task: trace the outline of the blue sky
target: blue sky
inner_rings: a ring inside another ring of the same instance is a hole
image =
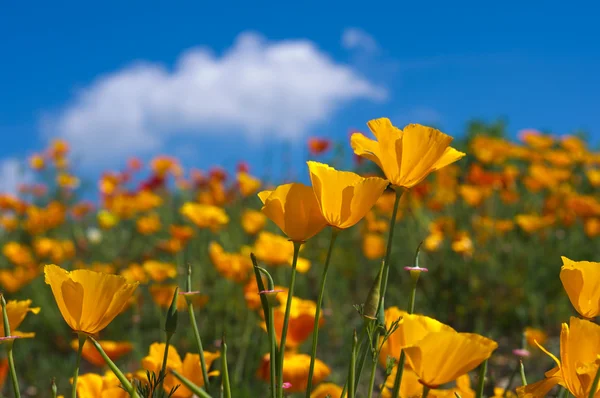
[[[595,19],[600,7],[592,3],[575,6],[557,2],[448,2],[371,3],[327,2],[180,2],[158,5],[146,2],[106,2],[101,6],[71,2],[4,4],[0,13],[0,135],[0,174],[15,170],[6,166],[42,148],[53,135],[70,138],[84,174],[93,176],[103,169],[120,167],[128,154],[148,158],[160,152],[180,156],[186,165],[204,167],[219,163],[231,168],[239,159],[246,159],[257,169],[264,167],[266,158],[276,164],[283,143],[291,148],[293,166],[301,171],[305,152],[304,138],[313,134],[346,141],[349,129],[364,129],[367,120],[385,115],[401,126],[410,122],[434,124],[450,135],[460,135],[469,119],[507,117],[511,135],[524,128],[547,129],[562,135],[581,128],[588,131],[596,143],[600,137],[600,47]]]

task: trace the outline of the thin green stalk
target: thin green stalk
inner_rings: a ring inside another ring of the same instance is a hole
[[[221,351],[221,361],[222,367],[221,371],[222,381],[222,389],[224,393],[224,398],[231,398],[231,390],[230,385],[228,368],[227,359],[227,345],[223,336],[222,340]]]
[[[429,394],[430,388],[424,385],[423,388],[422,398],[427,398],[428,394]]]
[[[357,373],[355,383],[355,389],[357,388],[363,371],[367,356],[369,348],[370,342],[364,341],[366,332],[366,324],[363,328],[363,332],[361,339],[360,354],[357,366]],[[369,322],[374,322],[373,320]]]
[[[384,264],[385,271],[383,277],[382,283],[381,298],[382,302],[384,298],[386,293],[389,273],[390,261],[393,242],[393,238],[399,204],[403,192],[402,188],[394,187],[395,193],[395,200],[392,215],[390,222],[387,246],[384,260]]]
[[[354,330],[353,336],[352,349],[350,365],[349,370],[349,375],[347,384],[349,388],[348,398],[355,398],[355,387],[354,380],[355,382],[356,364],[356,355],[358,340],[356,330]],[[343,393],[342,396],[343,398]]]
[[[522,359],[520,362],[520,373],[523,387],[527,385],[527,381],[525,373],[524,365]]]
[[[310,398],[312,387],[313,376],[318,342],[319,323],[322,304],[328,270],[331,258],[333,247],[340,230],[334,227],[331,227],[331,238],[322,275],[321,280],[318,298],[316,305],[315,317],[312,335],[312,342],[311,359],[309,369],[306,393],[306,398]]]
[[[373,390],[374,390],[375,376],[376,374],[377,360],[375,356],[372,361],[371,374],[369,384],[368,394],[368,398],[372,398]],[[377,344],[376,342],[373,344]]]
[[[6,343],[7,357],[8,355],[9,370],[13,386],[15,398],[20,398],[20,393],[19,384],[17,376],[16,371],[13,355],[13,345],[14,341],[9,341]],[[2,311],[4,331],[5,337],[10,337],[11,331],[6,308],[6,301],[3,295],[0,295],[0,302],[2,306]]]
[[[72,398],[77,398],[77,386],[79,370],[82,354],[83,347],[88,336],[82,333],[78,333],[78,341],[79,339],[78,345],[79,343],[77,354],[76,365],[73,378],[72,393]]]
[[[51,392],[52,398],[57,398],[57,391],[58,393],[57,386],[55,380],[55,378],[52,378],[51,385]]]
[[[170,341],[172,337],[172,333],[167,333],[166,340],[165,348],[163,358],[161,369],[159,375],[163,376],[158,387],[158,390],[161,391],[163,390],[163,385],[164,379],[166,376],[166,371]]]
[[[176,370],[172,369],[171,372],[183,385],[193,392],[193,393],[201,398],[212,398],[209,394],[179,373]]]
[[[406,358],[403,350],[401,350],[399,357],[399,361],[397,367],[395,380],[391,397],[395,398],[399,397],[399,395],[405,362]],[[408,313],[413,314],[414,312],[416,293],[418,281],[418,274],[415,273],[416,277],[411,274],[413,282],[408,306]],[[418,257],[418,250],[417,255]]]
[[[482,398],[483,396],[483,392],[485,384],[485,376],[486,376],[488,360],[486,359],[480,366],[478,385],[476,394],[476,398]]]
[[[253,327],[254,326],[252,321],[253,317],[252,313],[248,312],[246,318],[244,325],[244,328],[242,336],[242,347],[238,357],[236,361],[236,367],[234,377],[234,383],[236,384],[240,382],[242,378],[245,367],[245,363],[247,355],[248,349],[250,346],[250,340],[252,335]]]
[[[283,370],[285,346],[288,328],[288,325],[291,308],[292,299],[294,291],[295,282],[297,270],[296,269],[299,252],[302,242],[293,242],[294,246],[294,250],[292,266],[292,270],[287,299],[285,313],[281,335],[281,339],[278,352],[277,361],[277,385],[276,383],[277,397],[279,398],[283,398]]]
[[[594,398],[595,395],[598,388],[598,385],[600,381],[600,366],[597,371],[591,388],[589,393],[588,398]]]
[[[192,299],[188,299],[186,295],[188,307],[188,311],[190,322],[192,326],[194,336],[196,341],[196,345],[198,350],[200,359],[202,375],[204,383],[205,388],[208,392],[210,387],[206,363],[204,355],[203,347],[199,331],[195,317],[193,306]],[[191,291],[191,275],[192,271],[190,265],[188,265],[187,286],[187,292]]]
[[[133,386],[118,367],[116,365],[108,356],[98,342],[91,336],[87,336],[88,340],[91,342],[107,364],[108,366],[119,380],[125,389],[130,395],[132,397],[137,398],[139,397]]]

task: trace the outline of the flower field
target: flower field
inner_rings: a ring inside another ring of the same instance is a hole
[[[353,132],[348,142],[336,144],[316,136],[307,142],[310,158],[299,173],[301,181],[270,181],[241,161],[234,173],[217,166],[209,170],[184,169],[176,158],[160,155],[147,162],[129,158],[122,170],[104,172],[99,181],[87,181],[76,173],[68,142],[59,140],[27,159],[33,182],[22,185],[17,194],[0,194],[0,287],[3,315],[0,364],[1,396],[80,397],[307,397],[489,397],[600,396],[600,327],[594,321],[600,313],[600,262],[597,245],[600,234],[600,156],[583,137],[522,130],[516,141],[506,138],[501,124],[473,124],[456,139],[434,128],[416,124],[395,127],[388,118],[369,120],[364,132]]]

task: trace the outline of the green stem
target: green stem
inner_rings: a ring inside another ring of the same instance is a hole
[[[173,334],[171,333],[167,333],[166,338],[166,342],[165,347],[162,364],[160,374],[158,374],[162,376],[161,379],[160,383],[158,387],[158,391],[162,391],[163,389],[164,379],[166,376],[166,370],[168,358],[168,354],[170,342],[171,339]]]
[[[591,388],[589,393],[588,398],[594,398],[595,395],[598,388],[598,385],[600,381],[600,366],[597,371]]]
[[[349,387],[348,398],[355,398],[355,387],[354,380],[355,382],[356,364],[356,355],[358,340],[356,330],[354,330],[353,336],[352,349],[348,380],[347,385]],[[342,392],[342,397],[344,396]]]
[[[516,375],[519,371],[520,365],[520,363],[518,363],[514,370],[509,378],[508,382],[503,394],[503,397],[506,397],[512,386],[512,384]]]
[[[77,387],[78,377],[80,365],[82,354],[83,347],[86,341],[87,337],[84,333],[78,333],[78,338],[79,342],[76,361],[76,365],[73,378],[72,394],[72,398],[77,398]]]
[[[242,336],[242,347],[237,360],[236,361],[236,367],[234,377],[234,383],[238,384],[241,380],[245,366],[245,362],[247,355],[248,349],[250,345],[250,339],[252,335],[253,327],[252,329],[253,324],[252,320],[253,318],[252,313],[248,312],[246,318],[244,326],[244,330]]]
[[[20,398],[20,393],[19,384],[17,376],[16,371],[13,355],[13,345],[14,341],[9,341],[6,343],[7,357],[8,355],[9,370],[13,386],[15,398]],[[4,331],[5,337],[10,337],[11,331],[6,308],[7,304],[3,295],[0,295],[0,302],[2,307],[2,311]]]
[[[355,383],[355,389],[357,389],[362,373],[365,364],[369,346],[371,342],[365,341],[365,335],[367,335],[366,330],[367,328],[366,323],[363,327],[360,340],[361,342],[359,352],[360,350],[360,354],[357,366],[357,373]],[[374,322],[373,320],[369,322]]]
[[[521,359],[520,364],[520,373],[523,387],[527,385],[527,380],[525,375],[525,371],[523,362]]]
[[[387,246],[384,261],[384,271],[382,283],[381,295],[380,302],[382,302],[386,294],[389,271],[394,232],[399,204],[403,191],[399,187],[394,187],[395,193],[395,200],[392,215],[390,222]]]
[[[427,398],[428,394],[429,394],[430,388],[424,385],[423,387],[422,398]]]
[[[391,397],[395,398],[399,397],[399,395],[405,362],[406,359],[404,351],[401,349],[398,362],[395,380]],[[409,314],[413,314],[414,312],[416,293],[418,280],[418,277],[413,277],[413,281],[410,298],[409,297],[408,312]]]
[[[476,394],[476,398],[482,398],[483,396],[483,392],[485,384],[485,376],[486,376],[488,360],[486,359],[480,366],[478,385]]]
[[[231,398],[231,390],[230,385],[228,368],[227,359],[227,345],[224,336],[222,340],[221,353],[222,367],[221,371],[222,375],[222,389],[224,393],[224,398]]]
[[[138,398],[138,395],[133,386],[121,371],[108,356],[97,341],[91,336],[87,336],[88,340],[93,344],[96,349],[100,354],[108,366],[119,380],[123,386],[125,390],[129,393],[131,397]]]
[[[373,353],[374,357],[372,363],[370,380],[369,383],[368,394],[368,398],[372,398],[373,391],[374,389],[374,385],[376,372],[377,362],[376,355],[374,354]],[[374,343],[375,345],[378,343]]]
[[[202,373],[205,389],[208,390],[209,388],[209,379],[207,371],[206,363],[204,355],[203,347],[201,339],[196,321],[193,307],[192,300],[188,300],[188,310],[189,316],[196,342],[197,348],[199,353]]]
[[[302,242],[293,242],[294,246],[294,251],[292,265],[292,270],[286,305],[285,313],[281,335],[281,339],[278,352],[277,361],[278,359],[277,368],[277,385],[276,383],[277,397],[279,398],[283,398],[283,370],[285,346],[288,328],[288,325],[291,308],[292,299],[294,291],[295,282],[297,270],[296,269],[299,252]]]
[[[182,382],[183,385],[193,392],[193,393],[201,398],[212,398],[209,394],[179,373],[176,370],[172,369],[171,372],[178,380]]]
[[[331,238],[322,275],[321,280],[319,293],[316,307],[314,323],[312,335],[312,343],[311,358],[308,376],[306,394],[306,398],[310,398],[312,387],[313,376],[318,342],[319,323],[322,304],[328,270],[331,258],[333,247],[340,230],[334,227],[331,227]]]

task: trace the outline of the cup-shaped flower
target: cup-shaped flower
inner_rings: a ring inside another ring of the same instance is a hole
[[[408,125],[402,130],[392,125],[391,121],[385,117],[367,122],[368,126],[378,140],[373,140],[360,133],[354,133],[351,138],[351,146],[356,154],[372,161],[378,165],[392,184],[397,187],[412,188],[427,177],[430,173],[440,169],[462,158],[465,154],[449,146],[453,138],[433,128],[415,124]]]
[[[422,339],[411,346],[404,348],[408,362],[419,377],[419,381],[430,388],[434,388],[457,379],[460,376],[474,369],[485,360],[489,358],[498,345],[496,342],[481,335],[469,333],[458,333],[454,331],[442,331],[429,333]]]
[[[28,313],[38,314],[41,308],[37,307],[30,307],[31,303],[31,300],[22,300],[20,301],[14,300],[7,301],[6,310],[12,336],[25,337],[35,337],[35,332],[21,332],[16,330],[23,321]],[[3,324],[0,321],[0,337],[4,337],[5,333]]]
[[[564,288],[573,306],[579,314],[586,318],[594,318],[600,314],[600,263],[585,261],[574,261],[562,256],[563,266],[561,267],[560,278]]]
[[[442,331],[449,331],[454,332],[453,328],[427,316],[416,314],[411,314],[396,307],[391,307],[385,310],[385,318],[386,328],[390,328],[394,322],[399,321],[397,325],[397,329],[390,335],[381,348],[380,355],[380,363],[385,366],[388,356],[393,357],[398,361],[401,349],[414,344],[430,333]]]
[[[374,205],[388,185],[388,181],[378,177],[364,178],[352,172],[339,171],[325,164],[309,161],[308,164],[312,186],[322,214],[328,224],[339,229],[350,228],[361,220]]]
[[[570,326],[563,322],[560,337],[560,360],[555,356],[540,346],[555,362],[557,366],[545,373],[545,379],[516,389],[520,397],[529,397],[534,398],[547,396],[548,392],[558,383],[568,389],[571,394],[577,398],[588,397],[599,365],[598,357],[600,353],[600,326],[592,322],[574,317],[570,317]],[[597,389],[594,396],[600,396]]]
[[[89,334],[97,333],[106,327],[127,305],[130,298],[137,287],[139,283],[127,283],[125,277],[86,270],[77,270],[69,272],[55,265],[46,265],[44,269],[46,283],[50,285],[57,304],[64,319],[73,330]]]
[[[263,203],[262,212],[278,226],[288,237],[291,241],[301,242],[305,241],[313,236],[323,229],[327,224],[327,222],[321,213],[320,207],[312,188],[300,183],[292,183],[278,186],[275,190],[269,191],[262,191],[258,195]]]

